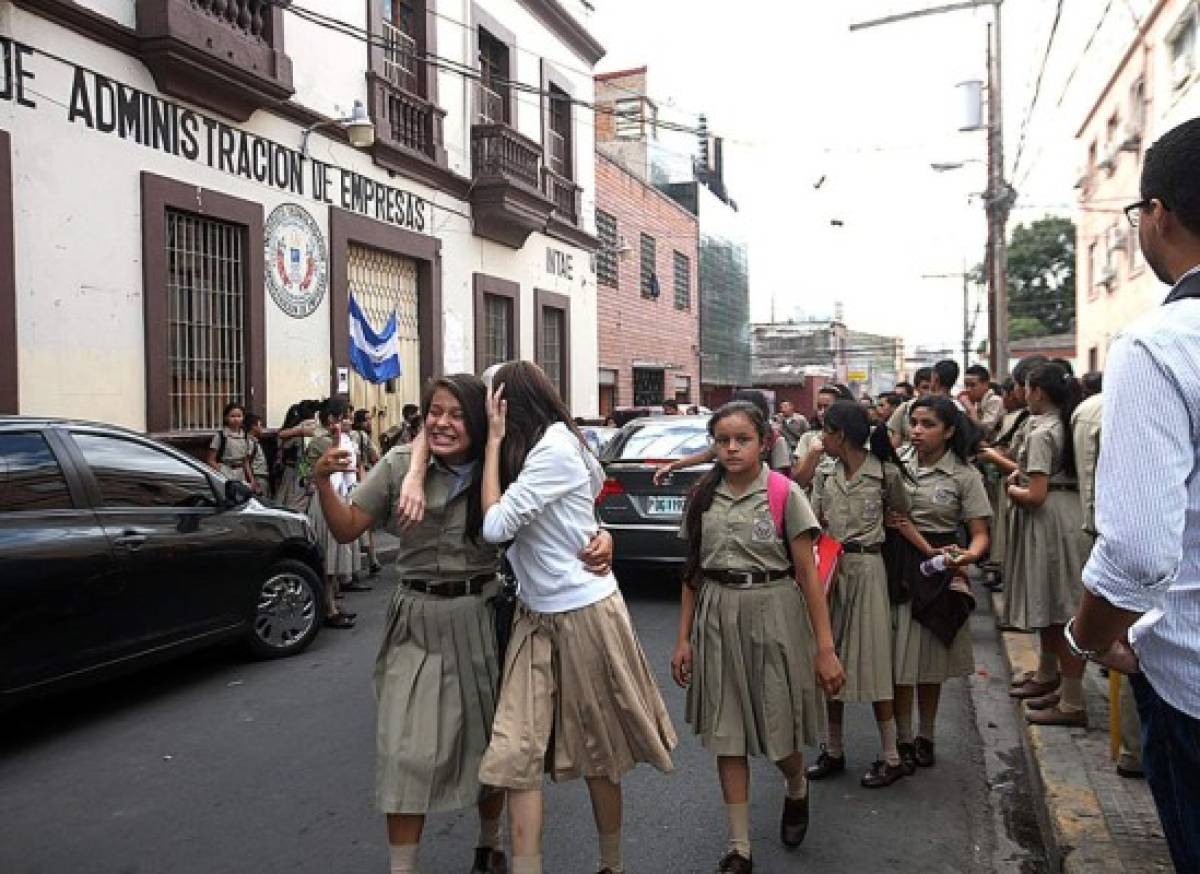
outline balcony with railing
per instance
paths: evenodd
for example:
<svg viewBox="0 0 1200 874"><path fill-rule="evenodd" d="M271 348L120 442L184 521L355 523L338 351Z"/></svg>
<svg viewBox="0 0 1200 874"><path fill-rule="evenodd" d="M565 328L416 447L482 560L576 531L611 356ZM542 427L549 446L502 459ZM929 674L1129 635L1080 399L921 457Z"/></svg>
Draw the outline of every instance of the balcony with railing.
<svg viewBox="0 0 1200 874"><path fill-rule="evenodd" d="M293 93L291 60L285 53L283 43L282 6L270 0L137 0L136 11L139 55L164 93L190 101L238 121L246 121L255 110L290 98Z"/></svg>
<svg viewBox="0 0 1200 874"><path fill-rule="evenodd" d="M578 226L582 188L573 181L548 167L543 167L543 190L546 196L553 204L553 217L567 225Z"/></svg>
<svg viewBox="0 0 1200 874"><path fill-rule="evenodd" d="M473 183L470 195L474 234L519 249L534 230L544 229L554 208L553 202L546 197L541 186L541 146L505 124L477 124L471 128Z"/></svg>
<svg viewBox="0 0 1200 874"><path fill-rule="evenodd" d="M420 93L420 54L418 44L412 36L389 22L384 21L377 51L372 51L372 66L368 74L370 114L376 125L375 159L380 165L395 171L405 172L413 156L442 166L446 165L443 131L444 110Z"/></svg>

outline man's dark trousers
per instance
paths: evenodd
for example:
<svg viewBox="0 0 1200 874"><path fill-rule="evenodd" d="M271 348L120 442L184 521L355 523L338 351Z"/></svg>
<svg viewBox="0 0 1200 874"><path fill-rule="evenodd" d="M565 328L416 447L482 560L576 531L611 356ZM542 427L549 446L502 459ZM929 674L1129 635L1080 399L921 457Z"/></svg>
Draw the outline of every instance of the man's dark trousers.
<svg viewBox="0 0 1200 874"><path fill-rule="evenodd" d="M1161 698L1147 679L1141 674L1130 677L1142 725L1143 767L1154 797L1175 868L1179 872L1200 872L1200 721L1174 708Z"/></svg>

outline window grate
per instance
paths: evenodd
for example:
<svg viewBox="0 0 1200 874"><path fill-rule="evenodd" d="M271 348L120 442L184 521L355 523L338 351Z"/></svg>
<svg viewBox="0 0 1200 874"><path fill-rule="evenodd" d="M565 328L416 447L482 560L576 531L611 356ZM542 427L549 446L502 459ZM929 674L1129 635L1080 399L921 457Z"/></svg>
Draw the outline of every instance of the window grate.
<svg viewBox="0 0 1200 874"><path fill-rule="evenodd" d="M180 430L219 429L222 425L221 410L228 401L246 402L246 298L245 227L168 209L166 238L168 314L168 364L171 376L170 417L171 428Z"/></svg>
<svg viewBox="0 0 1200 874"><path fill-rule="evenodd" d="M685 310L690 309L690 258L675 250L674 255L674 301L676 309Z"/></svg>
<svg viewBox="0 0 1200 874"><path fill-rule="evenodd" d="M617 232L617 221L615 217L597 208L596 213L597 234L600 241L600 245L596 261L598 284L613 288L619 288L617 254L619 243Z"/></svg>
<svg viewBox="0 0 1200 874"><path fill-rule="evenodd" d="M653 298L658 297L658 286L655 273L656 259L656 238L643 233L640 237L640 285L642 297Z"/></svg>
<svg viewBox="0 0 1200 874"><path fill-rule="evenodd" d="M564 394L564 358L563 354L565 327L565 318L562 310L548 306L542 309L542 328L540 340L540 365L561 396Z"/></svg>
<svg viewBox="0 0 1200 874"><path fill-rule="evenodd" d="M484 368L516 359L516 353L512 346L513 302L511 298L488 294L484 294Z"/></svg>

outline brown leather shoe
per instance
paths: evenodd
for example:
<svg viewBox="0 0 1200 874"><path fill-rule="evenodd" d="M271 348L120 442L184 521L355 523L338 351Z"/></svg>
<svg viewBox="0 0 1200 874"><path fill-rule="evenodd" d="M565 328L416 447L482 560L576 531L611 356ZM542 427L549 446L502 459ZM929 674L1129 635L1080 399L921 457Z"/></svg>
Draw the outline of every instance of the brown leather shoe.
<svg viewBox="0 0 1200 874"><path fill-rule="evenodd" d="M1058 689L1061 682L1061 676L1057 676L1053 679L1045 682L1039 682L1035 679L1031 679L1020 686L1010 688L1009 696L1020 699L1041 697Z"/></svg>
<svg viewBox="0 0 1200 874"><path fill-rule="evenodd" d="M501 851L486 847L480 847L475 850L474 862L469 874L507 874L508 868L505 854Z"/></svg>
<svg viewBox="0 0 1200 874"><path fill-rule="evenodd" d="M1033 698L1025 699L1024 703L1027 710L1044 710L1058 705L1061 699L1061 692L1057 690L1045 695Z"/></svg>
<svg viewBox="0 0 1200 874"><path fill-rule="evenodd" d="M809 805L810 793L806 793L802 799L792 799L785 796L781 819L780 833L781 841L788 847L797 847L804 841L809 825Z"/></svg>
<svg viewBox="0 0 1200 874"><path fill-rule="evenodd" d="M890 785L905 776L902 764L891 765L882 760L878 760L872 764L870 768L860 781L862 786L866 788L882 788Z"/></svg>
<svg viewBox="0 0 1200 874"><path fill-rule="evenodd" d="M1016 688L1021 686L1028 682L1032 681L1036 675L1036 671L1026 671L1013 677L1010 683L1010 688Z"/></svg>
<svg viewBox="0 0 1200 874"><path fill-rule="evenodd" d="M717 870L719 874L752 874L753 864L751 859L741 855L735 851L730 851L721 860Z"/></svg>
<svg viewBox="0 0 1200 874"><path fill-rule="evenodd" d="M1071 711L1063 711L1060 704L1050 708L1026 712L1025 717L1027 722L1034 725L1051 726L1087 727L1087 715L1085 710Z"/></svg>

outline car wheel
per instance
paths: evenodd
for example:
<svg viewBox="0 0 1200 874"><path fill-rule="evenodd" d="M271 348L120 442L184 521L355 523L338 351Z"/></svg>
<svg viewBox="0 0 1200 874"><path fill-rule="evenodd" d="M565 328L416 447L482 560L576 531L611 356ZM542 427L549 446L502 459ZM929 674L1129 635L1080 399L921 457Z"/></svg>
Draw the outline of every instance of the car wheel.
<svg viewBox="0 0 1200 874"><path fill-rule="evenodd" d="M305 648L315 636L319 627L321 584L315 572L304 563L294 560L282 560L272 565L263 576L256 593L252 622L247 644L252 654L260 658L277 658L296 654Z"/></svg>

